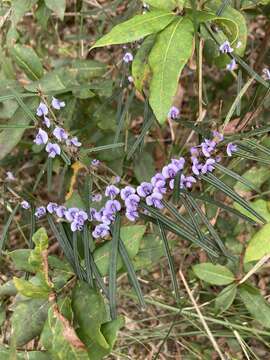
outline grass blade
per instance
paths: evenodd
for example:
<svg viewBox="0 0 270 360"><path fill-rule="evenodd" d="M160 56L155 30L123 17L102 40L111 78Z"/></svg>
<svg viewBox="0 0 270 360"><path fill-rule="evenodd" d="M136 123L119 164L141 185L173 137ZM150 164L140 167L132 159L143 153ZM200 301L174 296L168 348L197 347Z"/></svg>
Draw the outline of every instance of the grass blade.
<svg viewBox="0 0 270 360"><path fill-rule="evenodd" d="M81 267L80 262L80 258L78 250L78 235L77 231L74 231L73 234L73 248L75 264L76 274L80 280L83 280L83 276Z"/></svg>
<svg viewBox="0 0 270 360"><path fill-rule="evenodd" d="M202 180L203 179L212 185L217 189L222 191L223 192L246 209L248 211L256 217L256 218L264 223L267 221L259 214L253 209L249 206L248 202L235 192L227 185L216 177L216 176L211 173L206 174L208 175L201 175Z"/></svg>
<svg viewBox="0 0 270 360"><path fill-rule="evenodd" d="M2 253L3 249L4 249L7 237L8 231L13 219L16 214L17 211L19 207L19 204L17 204L10 214L6 223L3 229L2 235L0 241L0 253Z"/></svg>
<svg viewBox="0 0 270 360"><path fill-rule="evenodd" d="M115 133L114 143L117 143L119 139L120 134L124 126L126 115L133 100L135 94L135 90L133 89L131 93L129 95L127 99L122 113L118 123L117 126Z"/></svg>
<svg viewBox="0 0 270 360"><path fill-rule="evenodd" d="M158 225L161 238L163 242L165 252L168 262L171 276L174 292L177 304L180 304L180 298L179 287L177 281L175 270L174 262L171 253L169 245L167 238L166 233L163 226L162 227L162 223L158 220Z"/></svg>
<svg viewBox="0 0 270 360"><path fill-rule="evenodd" d="M87 281L90 286L93 287L93 276L91 263L90 258L90 245L89 236L92 236L89 234L89 230L86 224L83 229L83 234L84 252L85 265L86 269Z"/></svg>
<svg viewBox="0 0 270 360"><path fill-rule="evenodd" d="M47 167L47 183L48 191L50 194L52 187L52 158L48 158Z"/></svg>
<svg viewBox="0 0 270 360"><path fill-rule="evenodd" d="M138 298L140 304L143 309L147 308L146 307L146 304L144 300L143 294L138 280L132 263L129 257L128 253L122 240L120 238L119 245L119 252L121 256L126 269L129 276L130 282L134 289Z"/></svg>
<svg viewBox="0 0 270 360"><path fill-rule="evenodd" d="M109 276L109 297L110 309L111 317L113 320L117 318L117 302L116 298L117 288L117 262L118 250L120 234L120 215L118 214L117 213L116 218L113 227L112 235L112 239L110 255Z"/></svg>
<svg viewBox="0 0 270 360"><path fill-rule="evenodd" d="M83 150L83 152L87 154L87 153L98 152L108 150L114 149L120 147L124 147L125 145L126 144L122 142L120 143L116 143L112 144L104 145L97 147L95 147L88 149Z"/></svg>
<svg viewBox="0 0 270 360"><path fill-rule="evenodd" d="M45 169L46 170L49 159L49 157L43 165L37 176L36 181L33 187L33 192L35 192L39 183L40 182L42 177L45 173Z"/></svg>

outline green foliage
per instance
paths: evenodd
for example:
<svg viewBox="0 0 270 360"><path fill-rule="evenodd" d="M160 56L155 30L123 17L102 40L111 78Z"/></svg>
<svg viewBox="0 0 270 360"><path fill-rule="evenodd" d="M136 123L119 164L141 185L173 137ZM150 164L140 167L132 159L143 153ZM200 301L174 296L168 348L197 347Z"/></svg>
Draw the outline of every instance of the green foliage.
<svg viewBox="0 0 270 360"><path fill-rule="evenodd" d="M63 20L66 6L66 0L45 0L45 3L48 8L55 12L58 17L62 20Z"/></svg>
<svg viewBox="0 0 270 360"><path fill-rule="evenodd" d="M226 267L218 264L215 265L211 263L203 263L195 265L194 265L192 269L197 277L202 280L210 284L215 285L227 285L231 283L235 280L234 277L233 273Z"/></svg>
<svg viewBox="0 0 270 360"><path fill-rule="evenodd" d="M40 79L43 75L43 67L40 59L32 48L28 46L25 46L17 44L11 48L10 52L15 62L28 77L32 80L36 80Z"/></svg>
<svg viewBox="0 0 270 360"><path fill-rule="evenodd" d="M245 254L245 258L244 259L245 263L246 263L259 260L266 255L270 254L270 224L267 224L262 227L262 229L257 232L251 239L248 244Z"/></svg>
<svg viewBox="0 0 270 360"><path fill-rule="evenodd" d="M228 310L234 301L237 293L237 287L235 284L231 284L224 288L215 299L215 307L219 314L223 313L224 311Z"/></svg>

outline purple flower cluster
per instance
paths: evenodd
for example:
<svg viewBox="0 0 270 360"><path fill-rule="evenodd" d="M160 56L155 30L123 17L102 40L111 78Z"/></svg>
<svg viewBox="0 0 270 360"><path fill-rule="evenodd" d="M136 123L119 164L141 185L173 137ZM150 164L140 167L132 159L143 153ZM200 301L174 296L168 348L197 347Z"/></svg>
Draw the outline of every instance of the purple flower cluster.
<svg viewBox="0 0 270 360"><path fill-rule="evenodd" d="M53 158L56 156L61 154L61 149L59 145L60 144L49 142L49 138L48 134L44 129L39 128L38 132L33 142L38 145L46 145L45 149L49 157ZM65 142L67 146L79 147L82 145L79 141L77 137L70 138L69 140L69 136L63 128L56 126L52 132L52 134L60 143ZM40 102L36 112L36 116L43 117L43 122L47 128L51 128L51 124L50 119L46 116L50 113L47 106L44 102ZM59 110L65 106L65 102L60 100L53 97L51 104L54 109Z"/></svg>
<svg viewBox="0 0 270 360"><path fill-rule="evenodd" d="M187 165L186 160L182 157L178 158L174 158L157 173L151 178L150 182L142 182L137 188L130 186L126 186L121 189L115 185L120 179L107 186L104 194L107 199L103 207L98 210L94 207L90 209L89 214L84 210L77 208L69 208L53 203L49 203L46 208L43 206L37 208L35 214L37 218L41 218L47 212L65 220L69 222L72 231L81 231L86 221L95 222L95 227L92 233L94 238L104 238L110 234L110 226L115 220L117 213L124 209L127 219L133 222L139 218L140 204L143 201L149 206L159 209L163 209L163 197L169 190L173 190L176 185L176 176L180 174L179 185L180 189L191 189L201 174L205 174L214 170L216 163L220 161L220 157L216 155L218 143L223 142L223 135L215 130L211 139L204 139L201 144L190 149L190 158L191 166ZM228 143L226 151L228 156L232 156L233 153L237 151L237 146L232 143ZM92 202L98 202L102 201L103 196L99 193L92 196ZM20 205L24 208L28 208L27 202L23 201Z"/></svg>

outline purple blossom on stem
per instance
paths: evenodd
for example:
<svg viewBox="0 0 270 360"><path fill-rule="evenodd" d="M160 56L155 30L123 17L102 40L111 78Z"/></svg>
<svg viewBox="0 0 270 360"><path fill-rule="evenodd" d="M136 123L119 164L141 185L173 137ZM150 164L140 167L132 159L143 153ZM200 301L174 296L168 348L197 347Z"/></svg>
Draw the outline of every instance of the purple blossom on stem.
<svg viewBox="0 0 270 360"><path fill-rule="evenodd" d="M116 176L113 182L115 184L120 183L121 179L120 176Z"/></svg>
<svg viewBox="0 0 270 360"><path fill-rule="evenodd" d="M270 70L268 68L264 68L262 72L263 72L263 76L265 80L270 80Z"/></svg>
<svg viewBox="0 0 270 360"><path fill-rule="evenodd" d="M98 211L94 208L90 208L89 215L89 217L88 217L90 221L94 221L93 220L97 221L101 221L102 217L102 215L103 209L102 209L99 211Z"/></svg>
<svg viewBox="0 0 270 360"><path fill-rule="evenodd" d="M105 210L112 213L115 213L121 210L121 205L119 201L117 200L110 200L106 202L105 206Z"/></svg>
<svg viewBox="0 0 270 360"><path fill-rule="evenodd" d="M177 167L178 171L179 171L183 170L185 163L185 159L182 157L178 158L180 159L173 159L171 160L171 164L175 165Z"/></svg>
<svg viewBox="0 0 270 360"><path fill-rule="evenodd" d="M74 138L68 139L66 141L66 145L71 146L71 145L76 147L80 147L82 144L83 143L79 142L77 137L72 137Z"/></svg>
<svg viewBox="0 0 270 360"><path fill-rule="evenodd" d="M100 163L100 161L96 159L94 159L91 161L91 165L94 166L98 166Z"/></svg>
<svg viewBox="0 0 270 360"><path fill-rule="evenodd" d="M209 158L209 160L208 158L203 166L202 165L201 172L202 174L206 174L208 172L212 172L214 170L214 166L212 166L216 163L215 159L211 158Z"/></svg>
<svg viewBox="0 0 270 360"><path fill-rule="evenodd" d="M162 170L162 175L163 175L165 179L174 178L176 175L178 171L178 167L176 165L172 164L167 164L169 165L164 166Z"/></svg>
<svg viewBox="0 0 270 360"><path fill-rule="evenodd" d="M43 206L36 208L35 215L38 219L42 217L46 214L46 208Z"/></svg>
<svg viewBox="0 0 270 360"><path fill-rule="evenodd" d="M40 128L39 129L39 130L37 134L35 140L34 138L34 143L36 143L38 145L42 145L47 143L48 141L48 135L46 131L45 131Z"/></svg>
<svg viewBox="0 0 270 360"><path fill-rule="evenodd" d="M196 157L199 156L199 150L195 147L191 147L190 149L190 153L192 157Z"/></svg>
<svg viewBox="0 0 270 360"><path fill-rule="evenodd" d="M56 155L60 155L61 151L61 149L59 145L55 143L54 144L49 142L46 146L45 151L46 149L46 153L47 151L49 155L47 155L51 158L55 158Z"/></svg>
<svg viewBox="0 0 270 360"><path fill-rule="evenodd" d="M66 208L65 206L58 206L55 211L56 214L59 218L63 218L65 214Z"/></svg>
<svg viewBox="0 0 270 360"><path fill-rule="evenodd" d="M160 181L157 181L155 187L153 188L153 192L158 192L162 194L165 194L167 190L166 187L166 181L162 180L158 180Z"/></svg>
<svg viewBox="0 0 270 360"><path fill-rule="evenodd" d="M173 120L177 119L178 118L180 114L180 110L177 107L173 106L172 106L169 111L168 115L168 119L169 118Z"/></svg>
<svg viewBox="0 0 270 360"><path fill-rule="evenodd" d="M129 220L133 222L136 221L136 220L139 216L139 214L137 210L133 209L127 209L126 213L125 214L125 215Z"/></svg>
<svg viewBox="0 0 270 360"><path fill-rule="evenodd" d="M181 177L180 183L180 187L181 189L184 188L191 188L194 183L196 183L196 179L192 176L186 176L182 174Z"/></svg>
<svg viewBox="0 0 270 360"><path fill-rule="evenodd" d="M104 224L101 224L97 225L92 233L93 237L96 238L104 238L109 235L110 229L108 225Z"/></svg>
<svg viewBox="0 0 270 360"><path fill-rule="evenodd" d="M83 226L85 221L88 220L88 216L86 212L82 210L79 210L79 211L75 213L74 217L74 221L81 225L82 226Z"/></svg>
<svg viewBox="0 0 270 360"><path fill-rule="evenodd" d="M72 222L70 228L71 226L71 231L73 232L78 231L82 231L83 229L83 225L82 225L78 222L76 221L74 221Z"/></svg>
<svg viewBox="0 0 270 360"><path fill-rule="evenodd" d="M48 117L44 116L43 120L43 124L48 128L50 128L51 124L50 119Z"/></svg>
<svg viewBox="0 0 270 360"><path fill-rule="evenodd" d="M202 153L203 153L205 157L210 157L212 152L214 151L216 146L216 142L212 140L206 139L201 144Z"/></svg>
<svg viewBox="0 0 270 360"><path fill-rule="evenodd" d="M219 49L221 53L231 53L233 52L233 48L230 45L229 41L225 41L224 43L220 45Z"/></svg>
<svg viewBox="0 0 270 360"><path fill-rule="evenodd" d="M36 115L40 117L42 116L46 117L44 116L48 115L48 109L45 103L41 102L40 103L36 111Z"/></svg>
<svg viewBox="0 0 270 360"><path fill-rule="evenodd" d="M63 141L68 139L68 135L64 129L60 127L56 127L53 131L53 135L58 139L56 140Z"/></svg>
<svg viewBox="0 0 270 360"><path fill-rule="evenodd" d="M121 189L120 194L121 199L125 201L130 195L135 194L135 192L136 192L134 188L130 186L126 186L125 188Z"/></svg>
<svg viewBox="0 0 270 360"><path fill-rule="evenodd" d="M109 185L108 187L107 185L105 192L105 196L110 197L112 199L114 199L120 192L119 188L118 188L114 185Z"/></svg>
<svg viewBox="0 0 270 360"><path fill-rule="evenodd" d="M163 177L162 173L158 173L156 174L151 178L151 182L154 187L155 187L157 182L161 180L164 181L166 180L164 176Z"/></svg>
<svg viewBox="0 0 270 360"><path fill-rule="evenodd" d="M232 143L228 143L226 150L227 153L229 157L231 157L233 153L237 151L238 149L237 145Z"/></svg>
<svg viewBox="0 0 270 360"><path fill-rule="evenodd" d="M75 219L76 214L79 212L79 209L74 207L72 208L70 208L66 210L64 214L67 221L68 220L70 222L74 221Z"/></svg>
<svg viewBox="0 0 270 360"><path fill-rule="evenodd" d="M51 104L54 109L59 110L64 107L65 107L65 102L53 97L52 100Z"/></svg>
<svg viewBox="0 0 270 360"><path fill-rule="evenodd" d="M115 221L115 213L110 212L105 209L103 213L102 217L101 221L102 219L103 224L109 225Z"/></svg>
<svg viewBox="0 0 270 360"><path fill-rule="evenodd" d="M94 194L92 197L92 201L95 202L100 202L102 200L102 196L99 192L98 194Z"/></svg>
<svg viewBox="0 0 270 360"><path fill-rule="evenodd" d="M233 58L229 64L227 64L226 68L228 71L232 71L236 70L237 66L236 60Z"/></svg>
<svg viewBox="0 0 270 360"><path fill-rule="evenodd" d="M215 130L213 131L212 132L212 133L215 139L219 141L220 142L224 140L224 135L221 133Z"/></svg>
<svg viewBox="0 0 270 360"><path fill-rule="evenodd" d="M27 210L28 209L31 207L29 203L30 202L28 202L25 200L24 199L21 203L21 206L22 208Z"/></svg>
<svg viewBox="0 0 270 360"><path fill-rule="evenodd" d="M126 53L125 54L123 57L123 60L125 63L129 63L133 61L133 56L130 52L128 52Z"/></svg>
<svg viewBox="0 0 270 360"><path fill-rule="evenodd" d="M51 214L55 212L58 207L58 204L51 202L49 202L47 206L47 211Z"/></svg>
<svg viewBox="0 0 270 360"><path fill-rule="evenodd" d="M138 195L134 194L130 195L125 201L125 204L127 209L137 209L138 205L140 201L140 197Z"/></svg>
<svg viewBox="0 0 270 360"><path fill-rule="evenodd" d="M161 209L165 206L161 203L163 197L161 193L157 192L154 192L154 193L147 197L146 196L146 201L147 205L152 206L154 206L156 208Z"/></svg>
<svg viewBox="0 0 270 360"><path fill-rule="evenodd" d="M139 196L144 198L145 197L151 194L151 193L153 189L153 185L150 183L146 182L142 182L140 186L137 187L137 193Z"/></svg>
<svg viewBox="0 0 270 360"><path fill-rule="evenodd" d="M196 175L198 176L199 175L202 168L202 164L200 164L198 159L196 157L192 157L192 172Z"/></svg>
<svg viewBox="0 0 270 360"><path fill-rule="evenodd" d="M11 171L7 171L6 174L7 175L6 180L11 181L15 181L16 179L16 178L12 172Z"/></svg>

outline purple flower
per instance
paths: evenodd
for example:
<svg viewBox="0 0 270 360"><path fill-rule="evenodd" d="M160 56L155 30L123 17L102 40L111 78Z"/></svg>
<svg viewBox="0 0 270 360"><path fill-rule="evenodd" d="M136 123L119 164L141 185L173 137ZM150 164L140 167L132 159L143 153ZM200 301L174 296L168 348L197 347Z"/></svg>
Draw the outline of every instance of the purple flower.
<svg viewBox="0 0 270 360"><path fill-rule="evenodd" d="M196 175L198 176L199 175L202 168L202 163L201 165L196 157L192 157L192 172Z"/></svg>
<svg viewBox="0 0 270 360"><path fill-rule="evenodd" d="M175 177L178 171L178 167L177 166L173 164L169 164L169 165L163 167L162 172L162 174L166 179L173 178Z"/></svg>
<svg viewBox="0 0 270 360"><path fill-rule="evenodd" d="M262 72L263 72L263 75L264 79L269 80L270 80L270 70L266 68L264 68Z"/></svg>
<svg viewBox="0 0 270 360"><path fill-rule="evenodd" d="M199 154L199 150L195 147L191 147L190 149L190 153L192 156L193 157L197 157Z"/></svg>
<svg viewBox="0 0 270 360"><path fill-rule="evenodd" d="M154 192L154 193L147 197L146 196L146 201L147 205L152 206L156 207L154 208L162 209L164 207L161 201L163 197L161 193L157 192Z"/></svg>
<svg viewBox="0 0 270 360"><path fill-rule="evenodd" d="M201 143L201 148L203 153L205 157L210 157L212 152L214 151L216 146L216 142L212 140L205 139L204 142Z"/></svg>
<svg viewBox="0 0 270 360"><path fill-rule="evenodd" d="M109 236L110 229L108 225L104 224L100 224L98 225L97 225L92 233L93 237L96 238L105 238L108 234Z"/></svg>
<svg viewBox="0 0 270 360"><path fill-rule="evenodd" d="M214 160L216 159L210 158L208 159L207 159L205 163L202 167L201 172L202 174L206 174L208 172L212 172L214 169L214 165L216 161Z"/></svg>
<svg viewBox="0 0 270 360"><path fill-rule="evenodd" d="M24 199L21 203L21 206L22 208L27 210L28 209L31 207L29 203L30 202L28 202L25 200Z"/></svg>
<svg viewBox="0 0 270 360"><path fill-rule="evenodd" d="M103 224L109 225L113 222L115 221L115 213L110 212L105 209L103 213L101 221L103 222Z"/></svg>
<svg viewBox="0 0 270 360"><path fill-rule="evenodd" d="M94 159L91 161L91 165L94 166L98 166L100 163L100 161L96 159Z"/></svg>
<svg viewBox="0 0 270 360"><path fill-rule="evenodd" d="M130 195L135 194L135 192L136 192L134 188L130 186L126 186L125 188L121 189L120 194L120 196L122 200L126 200Z"/></svg>
<svg viewBox="0 0 270 360"><path fill-rule="evenodd" d="M138 205L140 201L140 197L138 195L134 194L130 195L125 201L125 204L127 209L137 209Z"/></svg>
<svg viewBox="0 0 270 360"><path fill-rule="evenodd" d="M233 52L233 48L230 45L229 41L225 41L224 43L220 45L219 49L221 53L231 53Z"/></svg>
<svg viewBox="0 0 270 360"><path fill-rule="evenodd" d="M160 173L158 173L152 177L151 180L152 185L155 187L157 182L161 180L165 181L166 180L164 176Z"/></svg>
<svg viewBox="0 0 270 360"><path fill-rule="evenodd" d="M38 207L35 212L35 215L38 219L42 217L46 214L46 208L43 206L39 207Z"/></svg>
<svg viewBox="0 0 270 360"><path fill-rule="evenodd" d="M48 128L50 128L51 125L50 120L48 117L44 116L43 120L43 124Z"/></svg>
<svg viewBox="0 0 270 360"><path fill-rule="evenodd" d="M126 53L125 54L123 57L123 60L125 63L129 63L133 61L133 56L130 52L128 52Z"/></svg>
<svg viewBox="0 0 270 360"><path fill-rule="evenodd" d="M47 206L47 211L51 214L55 212L58 207L58 204L51 202L49 202Z"/></svg>
<svg viewBox="0 0 270 360"><path fill-rule="evenodd" d="M60 218L63 218L67 209L66 208L65 206L58 206L55 210L56 215Z"/></svg>
<svg viewBox="0 0 270 360"><path fill-rule="evenodd" d="M101 221L102 217L102 215L103 209L102 209L99 211L98 211L94 208L90 208L89 215L89 217L88 217L90 221L96 220L97 221Z"/></svg>
<svg viewBox="0 0 270 360"><path fill-rule="evenodd" d="M15 181L16 179L12 172L11 171L7 171L6 173L7 177L6 175L6 180L11 181Z"/></svg>
<svg viewBox="0 0 270 360"><path fill-rule="evenodd" d="M70 222L74 221L75 219L76 214L80 211L79 210L78 208L70 208L66 210L64 214L66 219Z"/></svg>
<svg viewBox="0 0 270 360"><path fill-rule="evenodd" d="M219 142L220 140L220 142L224 140L224 135L221 133L215 130L212 132L212 133L215 139L216 138Z"/></svg>
<svg viewBox="0 0 270 360"><path fill-rule="evenodd" d="M119 188L118 188L114 185L109 185L108 187L107 185L105 192L105 196L110 197L112 199L114 199L120 192Z"/></svg>
<svg viewBox="0 0 270 360"><path fill-rule="evenodd" d="M150 183L146 182L142 182L140 186L137 187L137 194L141 197L145 197L151 194L151 193L153 189L153 185Z"/></svg>
<svg viewBox="0 0 270 360"><path fill-rule="evenodd" d="M55 158L56 155L60 155L61 151L61 149L59 145L55 143L55 144L49 142L46 146L45 151L46 149L46 153L47 151L49 155L47 155L51 158Z"/></svg>
<svg viewBox="0 0 270 360"><path fill-rule="evenodd" d="M164 180L161 180L157 181L155 186L153 190L153 192L158 192L162 194L165 194L167 190L166 187L166 182Z"/></svg>
<svg viewBox="0 0 270 360"><path fill-rule="evenodd" d="M133 222L136 221L136 220L139 216L138 211L134 209L127 209L126 213L125 214L125 215L129 220Z"/></svg>
<svg viewBox="0 0 270 360"><path fill-rule="evenodd" d="M182 174L181 177L180 183L180 187L181 189L184 188L191 188L193 183L196 183L196 179L192 176L187 176L186 178L186 176Z"/></svg>
<svg viewBox="0 0 270 360"><path fill-rule="evenodd" d="M68 139L68 135L64 129L59 127L56 127L53 132L53 134L59 141L63 141Z"/></svg>
<svg viewBox="0 0 270 360"><path fill-rule="evenodd" d="M113 182L115 184L120 183L121 179L120 176L116 176Z"/></svg>
<svg viewBox="0 0 270 360"><path fill-rule="evenodd" d="M168 119L169 118L173 120L177 119L179 117L180 111L177 107L173 106L172 106L169 111L168 115Z"/></svg>
<svg viewBox="0 0 270 360"><path fill-rule="evenodd" d="M72 137L74 138L68 139L66 140L66 144L67 146L71 146L71 145L76 147L80 147L82 144L83 143L79 142L77 137Z"/></svg>
<svg viewBox="0 0 270 360"><path fill-rule="evenodd" d="M37 135L36 136L35 140L34 138L34 143L36 143L38 145L42 145L47 143L48 141L48 136L47 132L43 130L40 128Z"/></svg>
<svg viewBox="0 0 270 360"><path fill-rule="evenodd" d="M182 157L178 158L180 159L173 159L172 158L171 163L177 167L178 171L179 171L183 170L185 162L185 159Z"/></svg>
<svg viewBox="0 0 270 360"><path fill-rule="evenodd" d="M60 100L53 97L52 100L51 104L54 109L59 110L64 107L65 107L65 102Z"/></svg>
<svg viewBox="0 0 270 360"><path fill-rule="evenodd" d="M226 150L227 153L229 157L231 157L233 153L237 151L238 149L237 145L236 145L232 143L228 143Z"/></svg>
<svg viewBox="0 0 270 360"><path fill-rule="evenodd" d="M121 210L121 205L119 201L117 200L110 200L106 202L105 206L105 210L108 212L115 213Z"/></svg>
<svg viewBox="0 0 270 360"><path fill-rule="evenodd" d="M86 212L82 210L80 210L74 214L74 222L78 223L79 225L83 226L84 223L87 219L88 221L88 216Z"/></svg>
<svg viewBox="0 0 270 360"><path fill-rule="evenodd" d="M71 225L71 231L73 232L78 231L82 231L83 229L83 225L82 225L78 222L76 220L72 222Z"/></svg>
<svg viewBox="0 0 270 360"><path fill-rule="evenodd" d="M102 195L100 194L94 194L92 197L92 201L95 202L100 202L102 199Z"/></svg>
<svg viewBox="0 0 270 360"><path fill-rule="evenodd" d="M226 69L229 71L233 71L237 68L237 64L235 59L233 58L229 64L227 64Z"/></svg>
<svg viewBox="0 0 270 360"><path fill-rule="evenodd" d="M48 116L48 109L45 103L41 102L40 103L36 111L36 115L42 117L40 116L44 116L44 118L47 114Z"/></svg>

